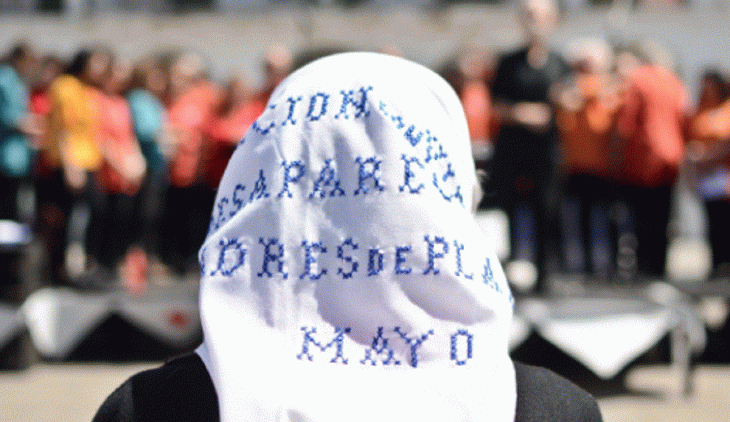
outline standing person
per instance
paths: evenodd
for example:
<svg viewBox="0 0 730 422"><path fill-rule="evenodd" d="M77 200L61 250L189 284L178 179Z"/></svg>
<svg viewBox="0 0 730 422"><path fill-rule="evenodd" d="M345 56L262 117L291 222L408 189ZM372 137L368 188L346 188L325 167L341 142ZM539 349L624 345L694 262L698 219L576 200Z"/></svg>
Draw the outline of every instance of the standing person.
<svg viewBox="0 0 730 422"><path fill-rule="evenodd" d="M218 185L228 162L235 149L252 123L263 113L264 109L259 102L253 101L252 94L243 75L237 75L230 79L226 88L223 100L216 115L208 126L207 135L211 139L207 142L206 177L206 183L214 190Z"/></svg>
<svg viewBox="0 0 730 422"><path fill-rule="evenodd" d="M97 101L98 94L111 61L111 52L106 48L96 47L79 51L61 76L54 81L51 87L52 108L50 113L48 140L45 144L52 174L55 196L52 201L58 204L63 213L65 234L67 242L64 266L55 269L63 274L57 274L56 280L79 277L91 263L97 245L88 245L87 238L90 224L99 224L103 193L98 180L98 173L103 161ZM62 257L51 257L51 265L59 265L59 261L64 261Z"/></svg>
<svg viewBox="0 0 730 422"><path fill-rule="evenodd" d="M197 352L133 377L113 393L100 408L94 422L199 421L390 421L601 421L600 412L594 398L550 371L513 363L508 354L509 328L513 317L510 289L495 255L472 215L479 188L470 151L468 130L459 99L445 81L423 66L392 56L369 53L347 53L320 59L292 74L272 94L267 110L247 132L245 141L234 154L218 189L214 226L200 250L202 272L200 302L204 341ZM303 99L290 110L291 98Z"/></svg>
<svg viewBox="0 0 730 422"><path fill-rule="evenodd" d="M168 169L169 181L165 202L161 253L163 261L179 275L183 275L195 266L195 252L199 243L204 239L209 220L211 190L203 182L203 162L205 131L210 123L218 104L219 96L215 87L203 77L203 63L197 55L186 53L175 58L169 70L168 101L167 109L174 146L171 152ZM179 230L184 226L188 230Z"/></svg>
<svg viewBox="0 0 730 422"><path fill-rule="evenodd" d="M51 165L47 156L48 152L45 143L48 139L46 130L48 126L53 104L50 89L55 80L60 76L64 69L64 64L62 60L55 56L51 55L43 58L39 66L37 77L29 98L30 111L38 116L42 121L44 132L34 140L34 147L40 151L35 163L35 176L37 179L37 188L41 188L40 185L44 185L52 170ZM39 203L44 201L39 197Z"/></svg>
<svg viewBox="0 0 730 422"><path fill-rule="evenodd" d="M39 66L37 78L30 95L30 105L31 111L46 118L50 114L52 105L50 94L50 87L59 75L63 72L64 66L63 62L60 58L53 55L49 55L42 58Z"/></svg>
<svg viewBox="0 0 730 422"><path fill-rule="evenodd" d="M269 98L275 89L291 71L293 63L290 51L283 45L276 44L271 46L266 50L263 64L264 70L264 82L263 87L253 99L254 103L263 110L265 108Z"/></svg>
<svg viewBox="0 0 730 422"><path fill-rule="evenodd" d="M473 49L458 57L458 71L463 79L460 87L457 91L462 102L467 120L472 146L472 151L478 168L485 170L488 168L487 161L491 158L492 148L492 99L488 83L488 74L493 71L493 59L487 52Z"/></svg>
<svg viewBox="0 0 730 422"><path fill-rule="evenodd" d="M146 169L146 164L133 130L133 125L129 105L123 95L129 86L131 75L131 66L124 61L114 60L110 67L97 99L103 161L100 171L100 180L104 195L101 223L91 235L97 239L92 243L98 246L96 257L101 265L107 270L114 271L126 255L126 261L136 260L141 251L131 246L138 241L140 222L136 212L137 198ZM131 272L127 265L123 274L123 282L128 286L138 285L141 281L130 279L142 277L145 272L145 261L140 261L141 268Z"/></svg>
<svg viewBox="0 0 730 422"><path fill-rule="evenodd" d="M601 40L583 40L576 45L575 74L570 83L561 84L557 98L556 120L559 130L562 155L562 170L565 178L561 217L563 221L563 250L566 269L574 274L586 272L604 279L613 273L613 246L609 209L613 200L615 178L616 158L613 149L618 112L620 108L619 85L613 76L609 73L612 67L612 54L609 46Z"/></svg>
<svg viewBox="0 0 730 422"><path fill-rule="evenodd" d="M65 216L61 204L58 185L54 170L55 165L50 153L48 128L53 105L53 99L51 93L51 86L64 70L64 63L60 58L51 55L43 58L40 65L37 80L30 96L30 109L42 119L44 130L42 134L35 139L35 146L38 151L34 164L34 176L35 180L37 219L35 228L43 242L50 265L44 270L48 272L44 278L50 279L53 285L59 283L62 278L64 249L66 244L65 231Z"/></svg>
<svg viewBox="0 0 730 422"><path fill-rule="evenodd" d="M31 143L28 138L40 135L42 128L42 123L38 115L29 112L29 92L28 83L36 71L37 59L35 52L28 44L22 43L12 48L5 62L0 65L0 219L9 219L16 220L20 218L27 220L31 217L19 211L19 195L23 185L29 185L31 173L32 159Z"/></svg>
<svg viewBox="0 0 730 422"><path fill-rule="evenodd" d="M625 182L625 196L633 216L635 233L638 242L637 251L638 271L641 276L652 277L662 277L665 272L668 242L667 229L670 212L672 187L677 178L683 158L688 110L688 97L684 85L672 71L656 62L645 60L629 74L627 87L624 97L624 105L619 115L617 129L622 145L620 149L623 158L622 177Z"/></svg>
<svg viewBox="0 0 730 422"><path fill-rule="evenodd" d="M132 79L132 87L127 95L135 134L146 163L147 173L140 190L137 212L141 222L142 244L147 256L146 260L152 264L157 264L160 256L160 250L163 203L168 184L167 167L167 158L169 154L170 129L166 110L162 102L167 88L167 78L157 57L149 57L136 64Z"/></svg>
<svg viewBox="0 0 730 422"><path fill-rule="evenodd" d="M497 203L509 216L512 242L512 259L524 269L536 264L537 276L530 276L531 271L525 271L525 281L538 281L538 287L542 289L548 268L547 250L551 239L555 238L557 230L556 213L556 145L557 131L554 119L551 92L555 84L567 74L568 67L561 57L550 49L548 41L557 20L557 12L551 0L524 0L520 6L520 18L527 40L525 47L504 56L499 63L492 89L495 111L501 119L501 127L494 148L493 162L490 177L493 192L488 191L487 196L493 194ZM519 268L511 265L507 268L509 274L512 268Z"/></svg>
<svg viewBox="0 0 730 422"><path fill-rule="evenodd" d="M29 97L28 82L36 70L37 63L35 53L28 44L22 43L12 48L4 63L0 64L0 220L7 219L29 224L33 216L32 210L23 205L22 197L32 193L31 183L32 155L31 146L29 138L39 135L42 129L41 122L37 116L29 112ZM21 253L15 253L0 250L0 301L10 301L18 304L23 298L21 271ZM5 365L4 360L0 365Z"/></svg>
<svg viewBox="0 0 730 422"><path fill-rule="evenodd" d="M690 121L689 132L689 142L687 150L687 160L696 191L704 201L709 219L709 235L713 259L713 276L717 278L730 276L730 214L730 88L725 77L717 71L708 71L703 75L701 93L697 109Z"/></svg>

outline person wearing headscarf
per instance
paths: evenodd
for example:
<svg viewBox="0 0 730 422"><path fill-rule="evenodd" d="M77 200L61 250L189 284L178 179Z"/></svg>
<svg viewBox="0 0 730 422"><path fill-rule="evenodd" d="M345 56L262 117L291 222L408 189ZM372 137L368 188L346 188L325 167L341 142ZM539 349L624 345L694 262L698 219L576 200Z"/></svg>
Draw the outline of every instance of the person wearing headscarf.
<svg viewBox="0 0 730 422"><path fill-rule="evenodd" d="M479 198L466 121L457 95L444 80L426 68L400 58L372 53L347 53L320 59L294 73L275 90L264 113L256 120L233 155L220 183L208 236L199 252L202 273L200 303L204 340L196 352L150 372L138 374L112 394L97 414L96 421L151 420L314 421L416 420L425 421L600 420L599 410L591 396L554 374L513 364L508 355L508 335L512 317L513 299L498 260L471 214ZM529 402L533 393L533 407L520 405L520 395Z"/></svg>

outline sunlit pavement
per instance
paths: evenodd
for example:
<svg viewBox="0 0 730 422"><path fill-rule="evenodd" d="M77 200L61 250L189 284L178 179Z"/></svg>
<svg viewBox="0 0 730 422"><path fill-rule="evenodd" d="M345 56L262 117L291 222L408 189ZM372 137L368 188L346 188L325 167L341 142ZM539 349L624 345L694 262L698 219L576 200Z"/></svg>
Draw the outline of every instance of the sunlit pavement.
<svg viewBox="0 0 730 422"><path fill-rule="evenodd" d="M104 398L117 386L132 374L157 364L38 364L25 371L0 373L0 422L46 421L62 422L69 421L89 421ZM680 394L680 381L678 375L668 365L638 367L631 370L626 377L629 393L604 398L599 401L606 422L643 421L689 421L693 422L716 421L730 422L730 366L699 366L694 373L695 393L685 400Z"/></svg>

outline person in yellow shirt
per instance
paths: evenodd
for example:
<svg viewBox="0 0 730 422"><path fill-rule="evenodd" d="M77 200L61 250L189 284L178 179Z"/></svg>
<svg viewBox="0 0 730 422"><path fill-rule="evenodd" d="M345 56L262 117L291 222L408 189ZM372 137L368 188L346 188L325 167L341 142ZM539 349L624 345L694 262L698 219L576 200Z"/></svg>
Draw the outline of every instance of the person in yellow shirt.
<svg viewBox="0 0 730 422"><path fill-rule="evenodd" d="M49 130L46 145L50 164L55 167L54 176L59 193L57 200L65 218L66 238L70 240L65 253L65 265L67 275L73 278L84 272L87 268L85 249L94 251L93 245L84 248L89 227L98 219L97 207L101 193L96 174L103 161L95 92L100 85L111 61L111 52L102 48L82 49L74 58L64 73L52 85L50 89L52 107L49 118Z"/></svg>

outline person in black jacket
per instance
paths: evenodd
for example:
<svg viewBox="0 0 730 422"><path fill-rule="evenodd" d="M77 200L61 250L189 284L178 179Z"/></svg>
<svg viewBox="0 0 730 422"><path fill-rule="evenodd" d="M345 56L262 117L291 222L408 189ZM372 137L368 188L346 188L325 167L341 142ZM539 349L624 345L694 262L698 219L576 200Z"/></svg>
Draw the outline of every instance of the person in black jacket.
<svg viewBox="0 0 730 422"><path fill-rule="evenodd" d="M557 238L557 197L556 180L557 152L557 127L555 123L552 100L554 85L568 74L569 67L561 57L549 47L548 42L557 18L556 9L551 0L522 0L520 14L527 41L524 47L503 56L498 65L492 89L495 110L501 121L501 127L496 140L488 189L494 205L505 211L509 217L511 234L512 260L537 267L537 280L525 280L525 282L537 282L537 289L543 289L550 262L549 251L558 245L549 245L549 240Z"/></svg>

